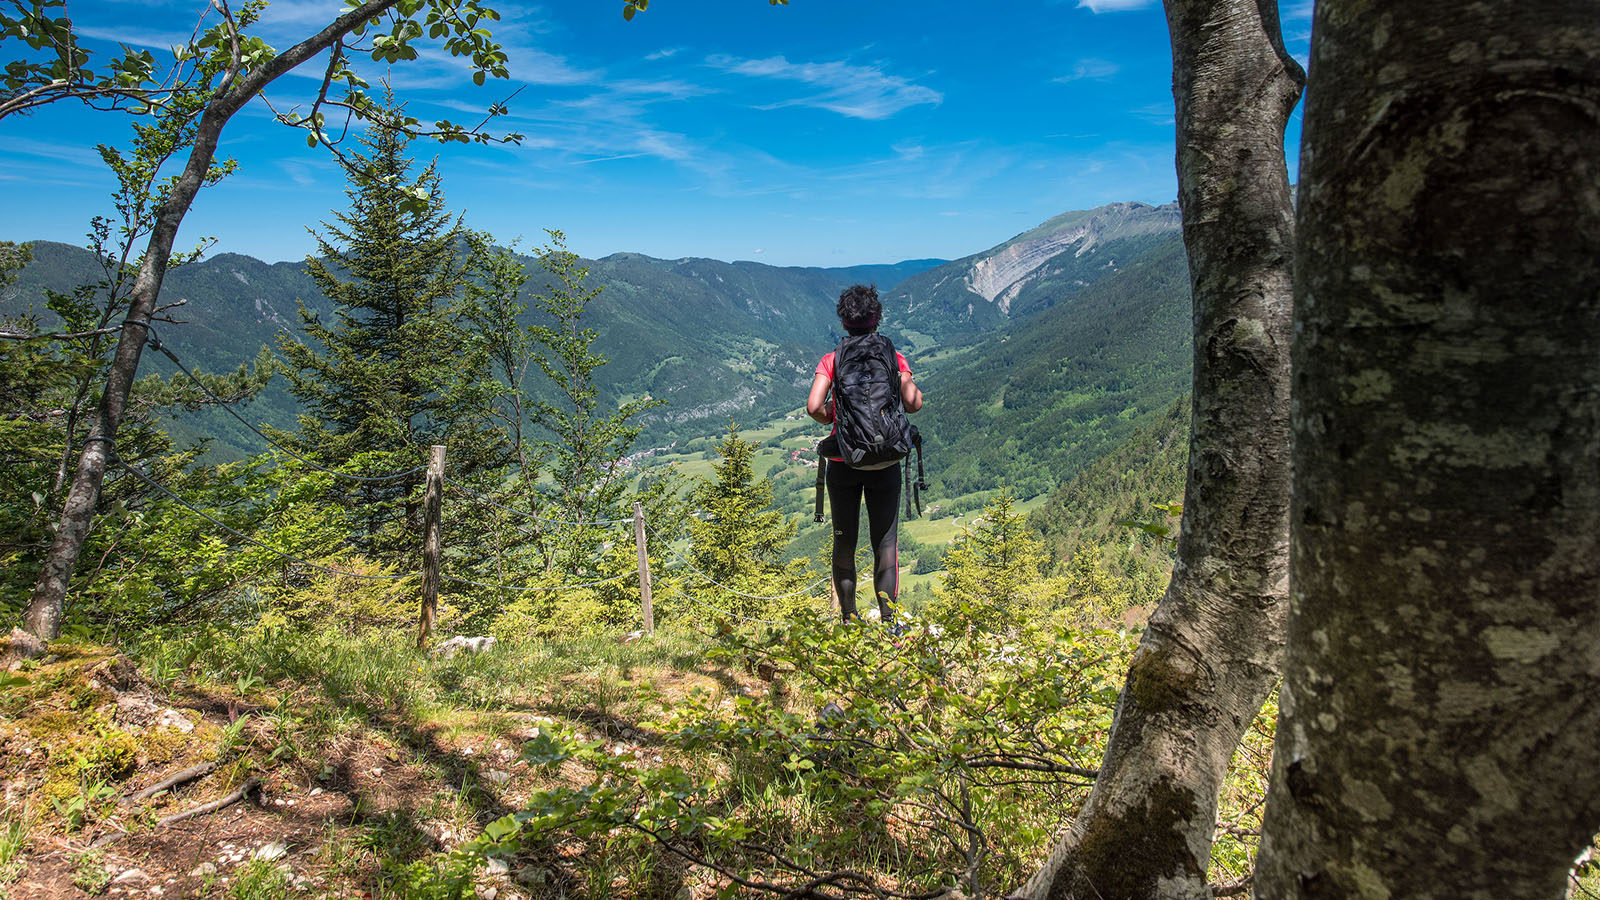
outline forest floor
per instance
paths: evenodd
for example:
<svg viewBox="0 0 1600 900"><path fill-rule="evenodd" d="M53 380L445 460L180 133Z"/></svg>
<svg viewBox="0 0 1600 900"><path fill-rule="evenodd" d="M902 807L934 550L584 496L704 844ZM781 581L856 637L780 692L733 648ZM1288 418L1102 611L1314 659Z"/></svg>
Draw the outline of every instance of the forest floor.
<svg viewBox="0 0 1600 900"><path fill-rule="evenodd" d="M640 722L692 690L727 696L766 690L760 678L707 663L700 635L663 633L625 645L612 637L538 643L445 659L419 655L396 641L373 643L340 636L221 638L210 633L135 640L119 652L105 646L59 642L16 683L0 689L0 781L5 785L0 828L0 898L154 897L261 898L404 896L415 867L473 837L554 778L520 760L520 746L542 726L559 722L611 745L648 748L654 736ZM610 872L602 854L580 866L480 872L476 895L485 898L567 894L563 885L545 883L557 870L584 872L586 895L609 894L597 886L626 886L626 872ZM211 772L140 802L128 798L176 773L203 763L218 764ZM165 826L157 820L225 797L252 781L260 785L239 802ZM695 897L693 880L680 880L671 895Z"/></svg>

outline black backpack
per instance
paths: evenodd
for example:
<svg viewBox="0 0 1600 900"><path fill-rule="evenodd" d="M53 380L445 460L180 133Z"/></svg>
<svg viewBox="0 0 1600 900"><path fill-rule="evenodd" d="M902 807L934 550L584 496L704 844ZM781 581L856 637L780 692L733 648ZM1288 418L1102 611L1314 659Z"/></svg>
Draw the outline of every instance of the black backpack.
<svg viewBox="0 0 1600 900"><path fill-rule="evenodd" d="M851 467L866 470L885 468L906 457L913 449L912 430L903 407L899 366L892 342L882 334L871 333L860 336L845 336L835 350L833 387L835 433L839 451L836 455Z"/></svg>
<svg viewBox="0 0 1600 900"><path fill-rule="evenodd" d="M870 334L844 337L835 349L833 391L835 432L818 445L819 456L817 521L821 521L821 490L827 458L837 457L853 468L867 470L886 468L907 457L915 448L918 452L917 504L920 508L920 490L927 488L922 476L921 441L917 429L909 423L903 406L901 375L893 342L879 333ZM908 515L914 515L910 490L906 496ZM912 487L907 468L906 475L908 487Z"/></svg>

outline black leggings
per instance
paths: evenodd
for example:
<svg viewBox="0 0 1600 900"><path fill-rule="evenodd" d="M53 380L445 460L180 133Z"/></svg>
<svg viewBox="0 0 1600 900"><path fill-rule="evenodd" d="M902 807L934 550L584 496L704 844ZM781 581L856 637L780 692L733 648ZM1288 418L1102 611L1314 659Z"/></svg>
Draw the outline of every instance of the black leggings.
<svg viewBox="0 0 1600 900"><path fill-rule="evenodd" d="M856 615L856 580L855 554L859 535L859 510L864 496L874 560L874 586L883 622L892 621L893 615L892 602L898 594L898 553L897 530L898 512L902 489L899 464L882 469L867 471L854 469L840 462L830 461L825 472L833 527L832 576L843 618L848 621Z"/></svg>

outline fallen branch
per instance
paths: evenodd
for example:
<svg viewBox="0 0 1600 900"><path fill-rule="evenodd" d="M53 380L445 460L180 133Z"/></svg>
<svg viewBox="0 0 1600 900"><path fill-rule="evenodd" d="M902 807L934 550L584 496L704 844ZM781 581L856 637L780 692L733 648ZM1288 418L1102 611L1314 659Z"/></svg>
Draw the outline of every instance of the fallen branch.
<svg viewBox="0 0 1600 900"><path fill-rule="evenodd" d="M163 828L187 819L207 814L230 806L243 799L260 786L261 781L260 777L252 776L233 792L221 798L179 813L172 814L157 821L151 830ZM96 839L91 845L91 849L100 849L118 839L132 833L114 823L110 824L119 830Z"/></svg>
<svg viewBox="0 0 1600 900"><path fill-rule="evenodd" d="M204 776L215 770L219 764L214 761L199 764L182 770L155 785L144 789L126 797L121 802L125 804L136 803L150 798L164 791Z"/></svg>
<svg viewBox="0 0 1600 900"><path fill-rule="evenodd" d="M243 783L238 789L224 797L179 813L172 814L157 821L155 828L166 827L184 820L217 811L240 801L260 785L262 779L253 775Z"/></svg>

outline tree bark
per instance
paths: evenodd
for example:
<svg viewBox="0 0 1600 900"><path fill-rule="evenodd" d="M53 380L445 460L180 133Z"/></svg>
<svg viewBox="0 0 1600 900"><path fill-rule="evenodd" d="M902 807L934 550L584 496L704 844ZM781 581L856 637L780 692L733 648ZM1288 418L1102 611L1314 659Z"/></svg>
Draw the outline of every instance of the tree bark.
<svg viewBox="0 0 1600 900"><path fill-rule="evenodd" d="M1257 880L1260 898L1560 898L1572 860L1600 828L1600 672L1594 649L1600 641L1600 466L1600 47L1600 11L1592 0L1494 0L1487 2L1321 0L1314 25L1311 100L1305 117L1296 298L1293 597L1278 741Z"/></svg>
<svg viewBox="0 0 1600 900"><path fill-rule="evenodd" d="M1289 362L1293 213L1283 151L1283 132L1301 91L1305 75L1283 48L1275 3L1264 0L1166 0L1174 63L1178 179L1194 304L1193 424L1182 527L1173 578L1134 656L1097 781L1079 818L1021 894L1031 898L1211 898L1206 879L1221 783L1238 742L1273 687L1280 663L1287 591Z"/></svg>
<svg viewBox="0 0 1600 900"><path fill-rule="evenodd" d="M432 445L426 476L425 500L423 506L422 582L417 650L426 650L436 619L438 594L441 584L442 514L442 499L446 446Z"/></svg>
<svg viewBox="0 0 1600 900"><path fill-rule="evenodd" d="M178 230L213 163L221 133L228 120L270 82L323 51L359 23L394 5L399 0L372 0L336 18L330 25L254 70L225 81L217 97L207 106L196 128L194 144L184 169L174 181L166 200L157 210L141 268L129 297L129 312L117 345L97 415L81 454L56 533L24 615L25 630L45 641L59 637L67 590L76 562L91 525L111 452L124 414Z"/></svg>

